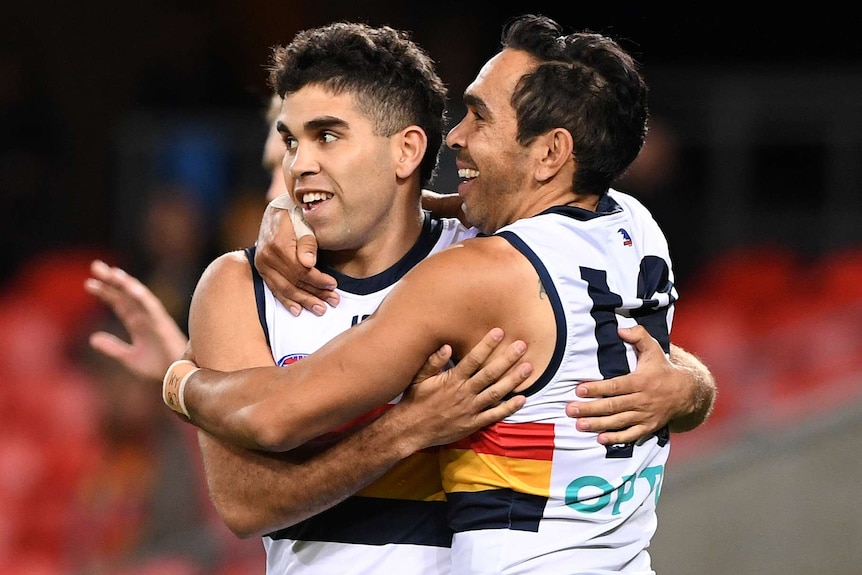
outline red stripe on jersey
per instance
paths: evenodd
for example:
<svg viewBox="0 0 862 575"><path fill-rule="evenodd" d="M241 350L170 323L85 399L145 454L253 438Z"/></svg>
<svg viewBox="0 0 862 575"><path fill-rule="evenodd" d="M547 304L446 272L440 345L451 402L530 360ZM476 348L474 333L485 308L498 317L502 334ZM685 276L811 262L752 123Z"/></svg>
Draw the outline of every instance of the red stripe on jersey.
<svg viewBox="0 0 862 575"><path fill-rule="evenodd" d="M555 432L554 424L542 423L499 423L447 446L448 449L469 449L477 453L481 453L523 459L529 459L549 461L553 459Z"/></svg>

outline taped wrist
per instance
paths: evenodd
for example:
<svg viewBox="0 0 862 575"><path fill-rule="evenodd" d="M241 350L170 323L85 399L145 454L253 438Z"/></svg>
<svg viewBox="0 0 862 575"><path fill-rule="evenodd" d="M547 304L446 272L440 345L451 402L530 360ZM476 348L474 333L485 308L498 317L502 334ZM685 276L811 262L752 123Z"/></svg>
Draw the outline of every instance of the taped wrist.
<svg viewBox="0 0 862 575"><path fill-rule="evenodd" d="M190 416L185 405L184 396L184 388L189 378L192 374L200 369L195 363L189 360L181 359L172 363L165 375L163 382L163 402L174 411L181 414L190 420Z"/></svg>

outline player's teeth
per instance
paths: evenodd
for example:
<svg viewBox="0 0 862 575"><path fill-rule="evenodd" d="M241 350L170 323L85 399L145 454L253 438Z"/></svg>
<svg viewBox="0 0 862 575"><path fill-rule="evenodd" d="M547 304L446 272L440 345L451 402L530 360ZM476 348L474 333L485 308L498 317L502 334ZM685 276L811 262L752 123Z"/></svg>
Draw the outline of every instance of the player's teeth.
<svg viewBox="0 0 862 575"><path fill-rule="evenodd" d="M332 197L332 194L320 192L313 192L309 193L305 193L302 197L302 203L311 203L315 201L321 201L326 200Z"/></svg>
<svg viewBox="0 0 862 575"><path fill-rule="evenodd" d="M458 172L459 177L467 179L476 178L480 174L478 170L468 169L459 169Z"/></svg>

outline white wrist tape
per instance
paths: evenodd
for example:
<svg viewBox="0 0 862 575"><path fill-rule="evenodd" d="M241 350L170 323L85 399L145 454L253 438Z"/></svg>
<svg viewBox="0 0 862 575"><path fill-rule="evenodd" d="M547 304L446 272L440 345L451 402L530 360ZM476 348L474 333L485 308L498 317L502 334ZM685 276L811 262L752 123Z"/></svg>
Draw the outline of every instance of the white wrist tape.
<svg viewBox="0 0 862 575"><path fill-rule="evenodd" d="M306 235L313 235L313 232L304 219L301 208L296 205L289 193L285 193L272 200L269 205L281 209L288 210L294 227L295 235L297 239Z"/></svg>
<svg viewBox="0 0 862 575"><path fill-rule="evenodd" d="M163 400L166 405L176 412L181 414L190 419L190 416L185 404L184 397L184 389L187 382L191 375L200 369L195 363L189 360L181 359L172 363L165 375L163 382Z"/></svg>

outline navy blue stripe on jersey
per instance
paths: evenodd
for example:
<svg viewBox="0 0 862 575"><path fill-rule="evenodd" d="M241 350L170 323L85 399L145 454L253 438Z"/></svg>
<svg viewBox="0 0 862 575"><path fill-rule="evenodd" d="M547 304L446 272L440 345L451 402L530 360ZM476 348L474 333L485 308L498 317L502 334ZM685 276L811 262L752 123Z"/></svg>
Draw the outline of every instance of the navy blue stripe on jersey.
<svg viewBox="0 0 862 575"><path fill-rule="evenodd" d="M394 543L446 547L450 547L452 535L446 524L446 501L413 501L394 499L373 498L354 496L331 508L296 525L279 530L268 535L271 539L291 539L299 541L319 541L373 545L381 545Z"/></svg>
<svg viewBox="0 0 862 575"><path fill-rule="evenodd" d="M595 323L595 335L598 347L597 352L598 369L604 378L610 378L630 373L627 357L627 351L625 343L621 340L618 334L618 324L616 310L622 307L622 300L620 296L611 292L607 282L607 271L580 267L581 277L588 285L588 293L592 303L590 314Z"/></svg>
<svg viewBox="0 0 862 575"><path fill-rule="evenodd" d="M429 255L440 237L443 230L443 224L438 220L432 219L430 213L426 211L424 215L423 227L419 237L411 249L397 262L392 266L380 273L367 278L356 278L348 276L322 262L317 267L322 271L334 277L340 290L357 295L367 295L381 290L399 281L406 273ZM322 255L319 259L325 259L325 255Z"/></svg>
<svg viewBox="0 0 862 575"><path fill-rule="evenodd" d="M267 324L265 313L264 281L256 268L254 264L254 258L256 250L256 246L252 246L244 249L245 254L249 263L251 270L254 287L255 296L258 318L263 330L266 339L267 345L271 347L270 342L269 330Z"/></svg>
<svg viewBox="0 0 862 575"><path fill-rule="evenodd" d="M456 532L460 532L484 529L507 529L537 532L547 501L547 497L521 493L506 488L468 492L446 493L449 509L449 527Z"/></svg>
<svg viewBox="0 0 862 575"><path fill-rule="evenodd" d="M653 309L660 304L656 299L646 300L648 296L658 293L668 294L671 305L676 299L673 295L673 283L669 279L669 269L666 261L658 256L645 256L641 263L638 281L638 296L646 301L641 310L632 310L631 316L651 334L660 344L665 353L669 353L670 339L667 321L668 306L663 306L658 309Z"/></svg>
<svg viewBox="0 0 862 575"><path fill-rule="evenodd" d="M546 292L554 314L556 326L556 340L553 354L546 369L536 381L529 387L518 392L517 395L529 396L545 387L555 375L563 359L567 334L567 327L563 307L555 285L542 261L531 248L526 245L522 239L513 232L504 230L497 235L505 239L529 261L536 271ZM506 397L512 397L515 393L511 393Z"/></svg>
<svg viewBox="0 0 862 575"><path fill-rule="evenodd" d="M605 195L600 198L596 211L593 211L578 207L565 205L559 206L553 206L542 212L538 215L552 213L563 215L579 221L587 221L605 215L619 212L623 209L614 199L607 195Z"/></svg>

